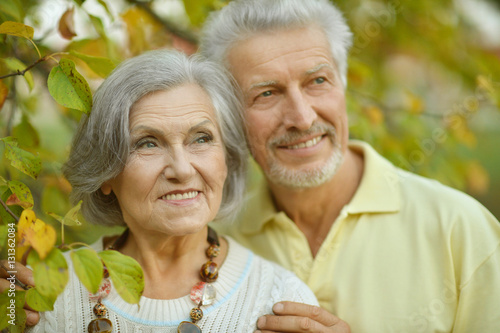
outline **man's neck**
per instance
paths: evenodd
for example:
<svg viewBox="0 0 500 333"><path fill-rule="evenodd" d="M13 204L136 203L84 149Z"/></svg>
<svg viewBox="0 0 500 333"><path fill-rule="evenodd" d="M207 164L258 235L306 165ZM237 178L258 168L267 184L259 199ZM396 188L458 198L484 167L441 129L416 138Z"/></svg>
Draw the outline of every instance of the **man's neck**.
<svg viewBox="0 0 500 333"><path fill-rule="evenodd" d="M324 184L313 188L300 190L287 188L274 184L270 184L270 188L278 210L285 212L289 218L293 220L298 227L304 234L308 240L312 255L315 257L328 232L339 215L343 207L350 202L356 191L360 183L363 173L363 157L349 149L346 153L344 161L336 174L331 180Z"/></svg>

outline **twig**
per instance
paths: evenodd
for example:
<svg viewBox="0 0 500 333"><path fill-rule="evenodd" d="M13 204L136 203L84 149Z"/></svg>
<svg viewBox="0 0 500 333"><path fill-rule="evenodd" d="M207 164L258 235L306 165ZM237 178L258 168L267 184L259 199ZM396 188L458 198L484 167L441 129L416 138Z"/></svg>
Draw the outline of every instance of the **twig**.
<svg viewBox="0 0 500 333"><path fill-rule="evenodd" d="M10 209L2 199L0 197L0 203L11 216L15 219L17 220L15 221L19 221L20 218L11 211Z"/></svg>
<svg viewBox="0 0 500 333"><path fill-rule="evenodd" d="M196 35L191 32L186 30L180 29L174 24L168 20L164 18L159 17L154 11L152 11L150 7L146 5L146 3L135 0L128 0L128 2L142 9L149 14L152 18L158 22L168 31L174 35L179 37L193 44L198 45L198 39Z"/></svg>
<svg viewBox="0 0 500 333"><path fill-rule="evenodd" d="M16 97L17 91L15 81L12 85L10 94L11 102L10 107L10 111L9 115L7 119L6 130L6 136L12 136L14 117L16 112L17 106L17 101Z"/></svg>
<svg viewBox="0 0 500 333"><path fill-rule="evenodd" d="M45 61L47 58L47 56L45 56L40 58L32 64L27 67L23 70L22 71L18 70L16 71L18 72L8 74L3 76L0 76L0 79L3 79L8 77L20 75L24 76L26 72L30 70L41 62Z"/></svg>

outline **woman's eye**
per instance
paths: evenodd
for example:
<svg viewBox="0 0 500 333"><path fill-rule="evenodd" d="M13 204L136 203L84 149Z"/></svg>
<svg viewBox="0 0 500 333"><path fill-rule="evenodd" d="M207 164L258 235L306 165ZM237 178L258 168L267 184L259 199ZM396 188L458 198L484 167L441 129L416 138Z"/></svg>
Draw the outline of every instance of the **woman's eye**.
<svg viewBox="0 0 500 333"><path fill-rule="evenodd" d="M207 143L211 141L211 137L209 136L202 136L198 138L195 141L195 142L200 144L205 143Z"/></svg>
<svg viewBox="0 0 500 333"><path fill-rule="evenodd" d="M146 148L148 149L157 147L157 146L154 142L150 141L142 141L144 142L139 142L137 145L138 148Z"/></svg>
<svg viewBox="0 0 500 333"><path fill-rule="evenodd" d="M314 78L314 83L317 84L321 84L325 82L325 78L323 77L319 77L315 79Z"/></svg>

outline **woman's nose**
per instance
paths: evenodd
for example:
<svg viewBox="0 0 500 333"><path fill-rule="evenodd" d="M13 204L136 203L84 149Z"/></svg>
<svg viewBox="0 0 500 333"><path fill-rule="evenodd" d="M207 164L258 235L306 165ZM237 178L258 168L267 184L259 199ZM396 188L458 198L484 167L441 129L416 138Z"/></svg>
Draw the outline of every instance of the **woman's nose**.
<svg viewBox="0 0 500 333"><path fill-rule="evenodd" d="M177 147L174 150L173 148L169 157L167 165L165 167L165 175L168 180L174 181L182 183L187 181L197 172L191 162L190 153L183 148Z"/></svg>

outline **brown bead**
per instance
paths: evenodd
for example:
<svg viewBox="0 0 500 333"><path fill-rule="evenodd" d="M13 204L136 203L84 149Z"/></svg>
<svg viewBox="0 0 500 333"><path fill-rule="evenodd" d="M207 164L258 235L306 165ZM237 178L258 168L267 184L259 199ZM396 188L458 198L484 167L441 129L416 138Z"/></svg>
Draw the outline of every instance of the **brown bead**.
<svg viewBox="0 0 500 333"><path fill-rule="evenodd" d="M105 318L99 318L91 321L88 326L88 333L111 333L112 331L112 325L111 321Z"/></svg>
<svg viewBox="0 0 500 333"><path fill-rule="evenodd" d="M200 272L201 279L205 282L213 282L217 279L218 275L218 267L216 263L212 261L208 260L204 265L202 265Z"/></svg>
<svg viewBox="0 0 500 333"><path fill-rule="evenodd" d="M190 322L184 321L178 326L177 332L180 333L202 333L201 329L195 324Z"/></svg>
<svg viewBox="0 0 500 333"><path fill-rule="evenodd" d="M218 256L220 252L220 247L215 244L212 244L207 248L206 253L207 257L211 258L210 259L214 258Z"/></svg>
<svg viewBox="0 0 500 333"><path fill-rule="evenodd" d="M196 322L202 319L203 317L203 311L198 307L194 307L190 312L190 317L193 322Z"/></svg>
<svg viewBox="0 0 500 333"><path fill-rule="evenodd" d="M109 278L109 272L107 268L105 267L107 266L103 266L103 278L105 279Z"/></svg>
<svg viewBox="0 0 500 333"><path fill-rule="evenodd" d="M102 303L98 303L94 306L93 310L94 314L98 317L100 317L105 316L107 312L107 308Z"/></svg>

